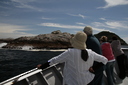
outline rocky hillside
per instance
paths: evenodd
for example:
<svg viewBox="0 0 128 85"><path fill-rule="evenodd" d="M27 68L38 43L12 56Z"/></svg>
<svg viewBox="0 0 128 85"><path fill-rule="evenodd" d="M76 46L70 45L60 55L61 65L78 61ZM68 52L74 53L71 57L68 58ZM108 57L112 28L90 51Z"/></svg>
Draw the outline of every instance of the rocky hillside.
<svg viewBox="0 0 128 85"><path fill-rule="evenodd" d="M16 39L15 39L9 43L5 46L3 48L18 49L22 48L20 47L23 46L33 46L33 49L41 49L45 48L50 49L67 48L71 46L70 43L70 39L72 35L73 37L73 34L67 33L66 32L62 33L60 32L62 31L57 30L59 31L53 31L52 33L48 34L41 34L36 36L30 37L20 37Z"/></svg>
<svg viewBox="0 0 128 85"><path fill-rule="evenodd" d="M107 36L108 40L108 42L110 42L111 43L113 35L114 36L115 36L120 40L122 45L127 45L127 43L117 35L114 33L107 31L103 31L97 34L94 35L96 36L99 40L101 36Z"/></svg>
<svg viewBox="0 0 128 85"><path fill-rule="evenodd" d="M16 39L10 39L10 43L9 40L4 41L5 42L7 41L8 44L2 48L18 49L21 49L22 46L32 46L34 50L35 49L45 49L43 48L50 49L56 49L67 48L71 47L70 43L70 39L73 35L74 37L74 34L71 34L66 32L62 33L62 32L58 30L59 31L53 31L52 33L48 34L41 34L36 36L28 37L20 37ZM127 43L117 35L113 33L106 31L102 31L104 32L101 32L97 34L94 35L96 36L99 40L102 35L103 37L103 35L108 37L108 41L111 41L111 37L114 35L116 35L120 40L122 45L127 45Z"/></svg>
<svg viewBox="0 0 128 85"><path fill-rule="evenodd" d="M15 39L11 38L7 38L5 39L0 39L0 43L4 43L4 42L8 43L13 41Z"/></svg>

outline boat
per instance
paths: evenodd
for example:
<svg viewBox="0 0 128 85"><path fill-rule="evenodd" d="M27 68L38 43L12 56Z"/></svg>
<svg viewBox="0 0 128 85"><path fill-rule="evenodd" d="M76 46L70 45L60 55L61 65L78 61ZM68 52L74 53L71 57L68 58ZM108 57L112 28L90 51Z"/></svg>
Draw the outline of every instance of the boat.
<svg viewBox="0 0 128 85"><path fill-rule="evenodd" d="M57 65L49 66L48 68L41 70L43 69L39 69L35 68L33 69L18 75L4 81L0 83L0 85L62 85L63 79L63 73L64 63L59 63L61 64L55 64ZM118 75L117 77L117 73L114 67L114 75L116 79L117 83L116 81L116 85L128 85L128 80L127 76L124 80L119 79ZM106 75L104 71L103 81L104 79L104 85L108 85L107 82ZM128 56L128 48L122 48L126 55Z"/></svg>

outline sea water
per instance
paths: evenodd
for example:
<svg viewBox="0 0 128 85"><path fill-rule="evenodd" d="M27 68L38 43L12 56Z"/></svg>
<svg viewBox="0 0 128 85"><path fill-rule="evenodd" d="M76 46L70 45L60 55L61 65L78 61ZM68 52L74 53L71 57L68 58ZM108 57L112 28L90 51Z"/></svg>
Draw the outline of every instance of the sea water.
<svg viewBox="0 0 128 85"><path fill-rule="evenodd" d="M1 47L7 44L5 43L1 43L3 44L0 44L0 82L1 82L15 76L30 70L36 68L37 65L41 63L41 64L46 62L51 58L55 56L60 54L66 50L66 49L51 50L49 49L50 50L44 49L29 49L33 47L28 46L23 47L23 49L18 50L6 49L2 49ZM126 46L122 46L122 48L128 48L127 44ZM127 83L128 82L127 80L126 82L127 78L124 83ZM123 85L128 85L126 84L125 84Z"/></svg>
<svg viewBox="0 0 128 85"><path fill-rule="evenodd" d="M0 82L4 81L5 80L15 76L19 74L23 73L32 69L36 68L37 65L41 63L41 64L47 62L47 60L48 60L53 57L57 55L58 55L64 51L62 49L61 51L59 50L60 51L54 50L55 51L51 50L47 51L48 50L43 51L35 50L37 51L21 50L14 50L4 49L0 49Z"/></svg>

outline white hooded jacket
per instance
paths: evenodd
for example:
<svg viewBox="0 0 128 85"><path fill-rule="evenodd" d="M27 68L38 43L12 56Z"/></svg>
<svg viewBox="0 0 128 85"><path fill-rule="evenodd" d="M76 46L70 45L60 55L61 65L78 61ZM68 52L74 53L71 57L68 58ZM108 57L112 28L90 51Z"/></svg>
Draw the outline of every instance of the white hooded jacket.
<svg viewBox="0 0 128 85"><path fill-rule="evenodd" d="M50 65L57 64L57 63L61 63L65 62L64 72L63 74L64 76L63 81L63 85L86 85L92 81L94 77L94 73L93 75L90 71L89 73L89 68L92 66L94 61L101 62L104 64L106 64L108 60L104 56L100 55L89 49L86 49L88 53L88 57L89 56L87 60L88 61L84 61L81 57L81 51L80 49L72 48L73 49L69 49L61 54L55 57L54 57L47 62L50 62Z"/></svg>

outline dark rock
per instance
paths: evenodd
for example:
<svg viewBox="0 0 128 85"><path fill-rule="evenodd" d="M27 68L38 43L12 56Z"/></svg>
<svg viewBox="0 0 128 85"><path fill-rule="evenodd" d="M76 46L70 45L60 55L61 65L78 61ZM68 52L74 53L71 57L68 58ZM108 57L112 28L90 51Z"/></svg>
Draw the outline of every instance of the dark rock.
<svg viewBox="0 0 128 85"><path fill-rule="evenodd" d="M107 36L108 40L108 42L110 42L111 43L113 35L114 36L116 36L120 41L122 46L123 45L128 45L126 42L117 35L114 33L107 31L103 31L97 34L94 35L96 36L99 40L101 36Z"/></svg>
<svg viewBox="0 0 128 85"><path fill-rule="evenodd" d="M4 42L8 43L13 41L15 39L11 38L6 38L8 39L0 39L0 43L6 43Z"/></svg>
<svg viewBox="0 0 128 85"><path fill-rule="evenodd" d="M59 30L55 31L54 31L50 34L61 34L61 31Z"/></svg>

